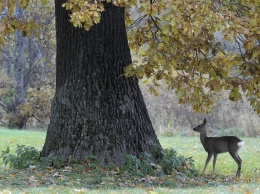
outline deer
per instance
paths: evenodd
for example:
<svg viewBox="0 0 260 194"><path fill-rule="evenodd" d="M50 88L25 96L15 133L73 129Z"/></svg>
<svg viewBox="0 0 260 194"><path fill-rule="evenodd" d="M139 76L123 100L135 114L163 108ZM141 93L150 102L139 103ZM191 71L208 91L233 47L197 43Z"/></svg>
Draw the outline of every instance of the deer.
<svg viewBox="0 0 260 194"><path fill-rule="evenodd" d="M229 152L229 153L235 161L237 163L238 167L236 174L236 178L240 178L241 169L242 163L242 161L239 155L238 156L238 151L243 147L244 143L242 140L235 136L231 136L211 137L207 137L206 125L207 121L208 120L204 119L203 123L192 129L195 131L200 133L200 139L203 146L205 150L208 154L204 168L202 174L204 174L208 164L212 157L213 156L214 156L213 163L213 174L215 171L215 167L218 154L222 153Z"/></svg>

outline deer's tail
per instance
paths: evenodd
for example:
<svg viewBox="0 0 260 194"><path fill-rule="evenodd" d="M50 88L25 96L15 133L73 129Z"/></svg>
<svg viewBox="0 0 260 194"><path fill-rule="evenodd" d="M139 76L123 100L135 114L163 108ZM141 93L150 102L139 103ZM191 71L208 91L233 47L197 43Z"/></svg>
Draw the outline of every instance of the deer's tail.
<svg viewBox="0 0 260 194"><path fill-rule="evenodd" d="M243 147L244 145L244 143L245 142L241 141L237 143L237 145L239 148L239 149Z"/></svg>

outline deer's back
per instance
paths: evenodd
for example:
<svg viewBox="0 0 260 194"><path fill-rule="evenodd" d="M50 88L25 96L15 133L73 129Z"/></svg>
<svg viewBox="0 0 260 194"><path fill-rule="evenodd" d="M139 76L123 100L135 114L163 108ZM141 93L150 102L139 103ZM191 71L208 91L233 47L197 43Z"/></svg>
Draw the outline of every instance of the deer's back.
<svg viewBox="0 0 260 194"><path fill-rule="evenodd" d="M243 141L234 136L223 136L221 137L209 137L206 139L204 147L207 152L220 153L224 153L230 150L231 148L236 149L239 141L240 142Z"/></svg>

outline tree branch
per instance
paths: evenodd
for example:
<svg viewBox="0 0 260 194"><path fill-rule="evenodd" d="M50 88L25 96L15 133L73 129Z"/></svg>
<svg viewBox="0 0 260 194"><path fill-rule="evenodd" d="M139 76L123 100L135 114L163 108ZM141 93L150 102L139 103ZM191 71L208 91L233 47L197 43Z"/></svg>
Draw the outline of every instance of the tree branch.
<svg viewBox="0 0 260 194"><path fill-rule="evenodd" d="M3 111L8 112L8 108L7 105L6 105L0 101L0 106L5 110Z"/></svg>
<svg viewBox="0 0 260 194"><path fill-rule="evenodd" d="M134 26L139 25L142 20L147 16L148 16L148 14L144 14L146 15L141 16L137 19L129 26L125 29L130 29L136 27Z"/></svg>

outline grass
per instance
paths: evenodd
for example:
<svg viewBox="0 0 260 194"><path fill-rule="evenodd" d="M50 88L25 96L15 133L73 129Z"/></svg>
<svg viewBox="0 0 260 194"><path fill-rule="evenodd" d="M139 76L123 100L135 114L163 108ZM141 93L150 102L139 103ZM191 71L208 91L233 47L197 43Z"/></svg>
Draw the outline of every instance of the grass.
<svg viewBox="0 0 260 194"><path fill-rule="evenodd" d="M152 184L144 184L140 181L140 185L130 186L124 185L124 180L119 183L111 176L106 176L100 171L86 172L82 173L72 172L68 172L63 169L56 170L51 168L43 169L38 169L35 171L25 171L11 170L1 165L0 168L0 193L76 193L155 193L196 193L200 194L217 193L260 193L260 158L260 138L243 138L245 145L240 154L243 161L242 170L242 176L241 180L235 180L230 177L234 177L237 168L236 164L229 154L220 154L217 161L216 174L211 175L212 169L212 160L206 171L206 177L210 180L214 180L218 183L212 185L200 183L183 188L179 184L177 187L157 187ZM192 157L195 161L196 168L201 172L204 166L207 155L202 146L198 136L194 137L160 137L160 142L164 148L174 148L178 153L187 157ZM28 131L0 129L0 151L5 150L8 145L13 153L17 144L23 144L34 147L40 150L45 140L45 132L39 131ZM36 180L44 182L44 184L36 184ZM169 179L174 182L174 178ZM230 179L231 183L227 183Z"/></svg>
<svg viewBox="0 0 260 194"><path fill-rule="evenodd" d="M8 147L9 145L11 150L15 150L17 144L22 145L33 146L37 149L41 150L44 143L46 134L46 132L40 131L32 131L22 130L6 129L0 128L0 151L6 149L7 145Z"/></svg>

